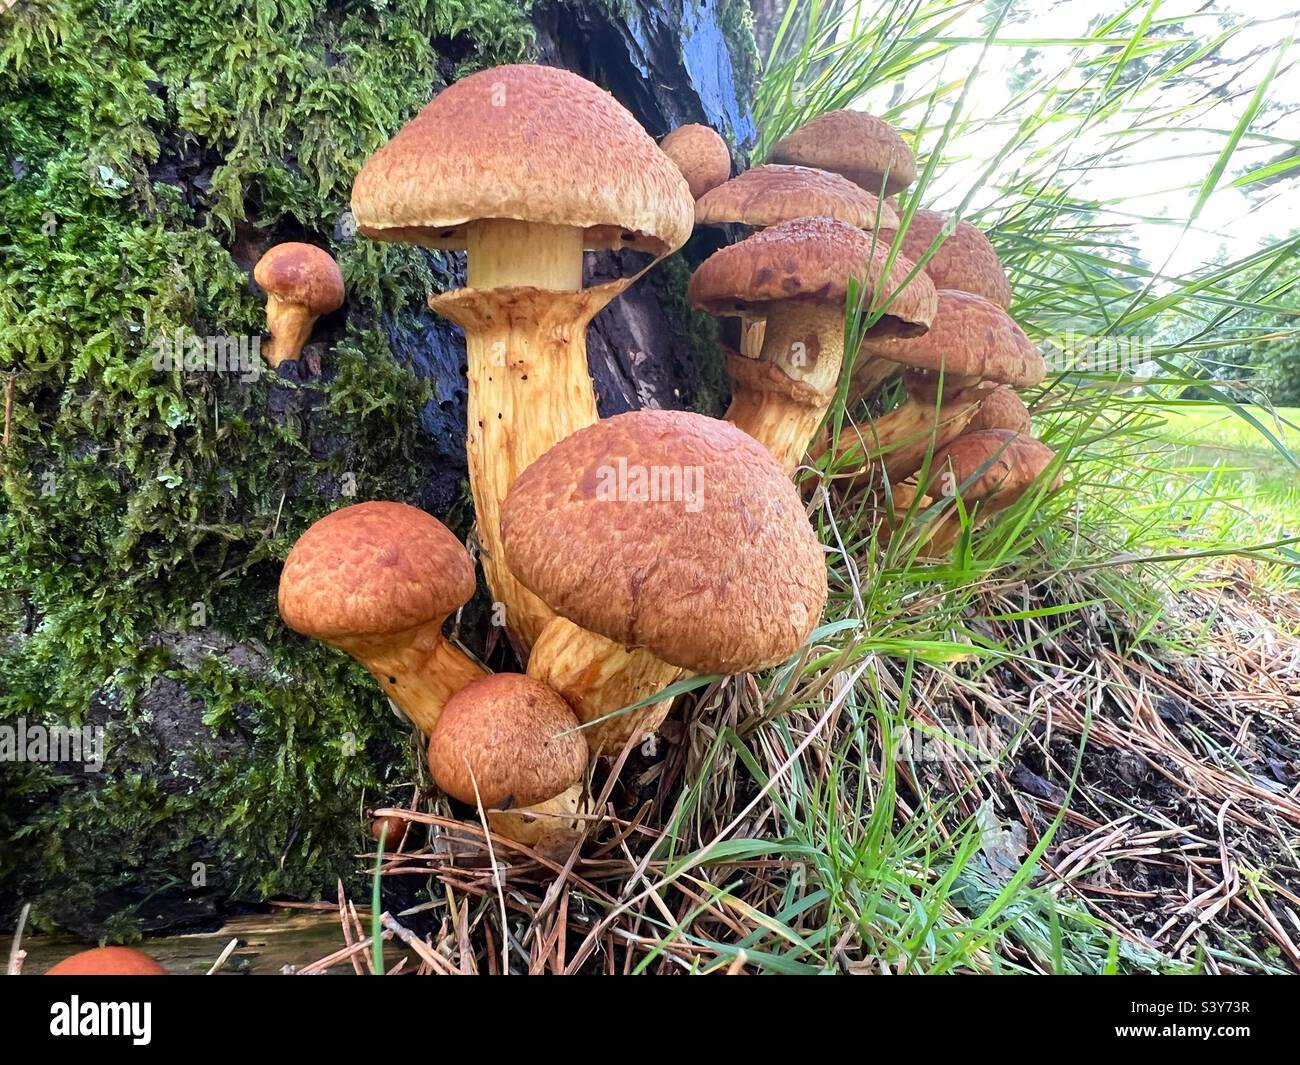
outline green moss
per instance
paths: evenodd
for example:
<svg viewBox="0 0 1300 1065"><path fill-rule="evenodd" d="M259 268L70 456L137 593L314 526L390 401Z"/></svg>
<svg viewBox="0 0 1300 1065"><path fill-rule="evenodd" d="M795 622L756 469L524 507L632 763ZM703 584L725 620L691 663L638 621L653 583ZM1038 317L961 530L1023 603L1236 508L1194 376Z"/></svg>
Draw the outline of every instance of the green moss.
<svg viewBox="0 0 1300 1065"><path fill-rule="evenodd" d="M0 892L34 904L34 920L129 938L147 917L134 888L193 895L196 862L216 895L309 894L351 871L361 808L410 771L398 752L402 731L365 674L342 656L285 632L275 612L276 564L309 521L337 505L339 477L353 473L360 497L418 498L425 451L418 418L429 388L394 361L376 321L418 310L433 278L419 252L346 240L332 245L349 281L349 314L330 344L330 385L153 369L152 344L161 335L258 335L264 309L251 292L241 246L259 230L327 241L343 217L356 167L426 101L445 71L525 58L533 46L524 3L493 0L332 4L309 0L176 4L159 0L57 0L23 5L0 20L0 154L14 179L0 186L0 229L5 275L0 290L0 376L16 374L12 442L0 461L0 721L90 722L107 728L107 764L97 775L58 764L5 765L0 801ZM199 603L207 628L191 628Z"/></svg>

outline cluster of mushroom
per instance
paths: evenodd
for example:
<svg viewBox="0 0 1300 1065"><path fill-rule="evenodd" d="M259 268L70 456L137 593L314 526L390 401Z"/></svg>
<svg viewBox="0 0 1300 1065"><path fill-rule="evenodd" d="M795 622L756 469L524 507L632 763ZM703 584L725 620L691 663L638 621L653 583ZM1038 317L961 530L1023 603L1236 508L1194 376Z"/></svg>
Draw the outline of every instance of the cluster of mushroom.
<svg viewBox="0 0 1300 1065"><path fill-rule="evenodd" d="M305 531L286 559L279 588L279 609L288 626L346 651L365 666L391 700L428 738L428 762L435 781L452 798L479 808L497 834L546 849L567 843L584 819L589 761L657 729L668 709L662 689L687 673L737 673L773 666L799 650L821 616L827 590L823 553L793 484L770 453L734 425L692 413L643 410L599 421L584 338L591 318L636 278L584 286L584 250L633 248L662 259L691 234L695 199L678 166L611 96L571 72L534 66L506 66L471 75L443 91L364 165L354 184L352 210L363 236L467 253L466 287L430 298L430 306L465 329L468 367L468 462L484 578L527 674L490 673L444 634L444 624L476 590L472 559L448 529L417 508L394 502L367 502L334 511Z"/></svg>
<svg viewBox="0 0 1300 1065"><path fill-rule="evenodd" d="M896 131L878 118L855 111L825 113L775 143L769 162L725 182L705 181L708 132L693 132L678 164L697 181L696 225L736 224L753 234L715 253L694 273L688 295L694 307L739 321L738 342L726 355L733 399L726 417L765 444L790 472L810 450L819 460L831 446L825 435L815 441L842 377L848 279L857 280L867 327L852 364L848 405L870 397L901 372L907 399L894 410L861 424L824 463L847 492L893 493L879 509L886 533L915 500L927 508L934 501L921 489L960 499L982 521L1019 498L1051 464L1054 453L1029 435L1030 413L1013 389L1037 386L1045 375L1044 359L1007 312L1012 296L1005 272L988 240L976 227L933 211L915 210L904 228L894 197L916 180L917 161ZM956 507L938 508L923 531L925 551L939 555L949 550L961 526ZM916 481L930 457L933 475L922 487Z"/></svg>

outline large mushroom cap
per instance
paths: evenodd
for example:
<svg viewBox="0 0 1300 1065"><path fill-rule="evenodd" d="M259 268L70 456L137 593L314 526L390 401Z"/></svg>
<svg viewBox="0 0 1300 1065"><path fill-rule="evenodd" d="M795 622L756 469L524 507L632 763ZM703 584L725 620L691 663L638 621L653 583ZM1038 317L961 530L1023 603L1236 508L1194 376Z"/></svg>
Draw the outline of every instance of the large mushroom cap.
<svg viewBox="0 0 1300 1065"><path fill-rule="evenodd" d="M698 124L686 124L672 131L660 142L661 149L676 165L687 182L693 197L697 200L711 190L727 181L731 171L730 153L723 138L711 127Z"/></svg>
<svg viewBox="0 0 1300 1065"><path fill-rule="evenodd" d="M836 172L875 194L884 186L886 196L894 194L913 184L917 175L917 165L913 153L898 133L885 121L859 111L841 110L822 114L776 142L770 154L772 162L814 167Z"/></svg>
<svg viewBox="0 0 1300 1065"><path fill-rule="evenodd" d="M352 210L361 232L372 239L410 242L438 248L464 249L466 222L501 219L583 228L588 248L632 247L661 254L681 246L691 233L693 201L683 175L627 110L604 90L568 70L519 64L483 70L456 82L440 93L364 164L353 185Z"/></svg>
<svg viewBox="0 0 1300 1065"><path fill-rule="evenodd" d="M878 226L894 230L900 223L893 207L838 174L806 167L770 164L755 167L716 187L700 198L695 209L696 225L718 225L737 223L757 228L772 226L798 218L810 216L833 218L864 230L873 230Z"/></svg>
<svg viewBox="0 0 1300 1065"><path fill-rule="evenodd" d="M976 226L960 220L952 231L934 251L923 267L938 289L956 289L977 294L1005 309L1011 305L1011 288L1004 269L987 237ZM901 254L915 262L919 262L949 221L949 215L929 210L916 210L901 243Z"/></svg>
<svg viewBox="0 0 1300 1065"><path fill-rule="evenodd" d="M689 282L688 298L692 305L718 315L735 315L761 304L794 300L844 305L851 277L875 295L873 306L879 309L893 292L880 331L912 336L924 330L935 315L935 291L929 279L919 271L908 281L914 265L897 256L887 275L889 244L847 223L828 218L801 218L769 227L736 244L721 248L698 268Z"/></svg>
<svg viewBox="0 0 1300 1065"><path fill-rule="evenodd" d="M166 969L150 956L136 949L119 946L95 948L80 952L62 960L49 969L44 975L166 975Z"/></svg>
<svg viewBox="0 0 1300 1065"><path fill-rule="evenodd" d="M287 557L280 578L278 598L282 619L297 632L325 641L398 632L445 617L469 600L475 591L474 567L462 544L439 521L415 507L395 502L373 501L347 507L322 517L299 538Z"/></svg>
<svg viewBox="0 0 1300 1065"><path fill-rule="evenodd" d="M506 498L502 526L507 561L518 579L565 618L628 648L644 648L669 663L699 672L737 673L762 668L785 659L802 644L819 619L828 589L822 551L791 481L764 446L731 424L688 412L643 410L614 417L578 431L534 462L517 481Z"/></svg>
<svg viewBox="0 0 1300 1065"><path fill-rule="evenodd" d="M1056 455L1050 448L1031 436L1003 429L990 429L962 435L935 453L932 470L945 472L940 482L940 490L947 495L959 494L967 507L979 501L987 510L1000 509L1010 505L1024 494L1051 464Z"/></svg>
<svg viewBox="0 0 1300 1065"><path fill-rule="evenodd" d="M532 806L559 795L582 778L588 759L588 747L578 721L566 702L546 685L525 675L504 673L485 676L457 692L447 703L432 733L428 753L429 766L439 787L454 798L472 804L481 799L484 809Z"/></svg>
<svg viewBox="0 0 1300 1065"><path fill-rule="evenodd" d="M328 314L341 306L344 300L344 281L338 265L329 253L313 245L295 242L288 242L273 246L259 260L254 269L254 279L261 288L283 302L303 305L314 316Z"/></svg>
<svg viewBox="0 0 1300 1065"><path fill-rule="evenodd" d="M927 333L913 337L869 337L863 344L864 353L915 368L933 372L941 370L950 378L973 377L1020 387L1030 387L1041 382L1047 370L1041 354L1006 311L982 297L959 290L939 290L936 311Z"/></svg>

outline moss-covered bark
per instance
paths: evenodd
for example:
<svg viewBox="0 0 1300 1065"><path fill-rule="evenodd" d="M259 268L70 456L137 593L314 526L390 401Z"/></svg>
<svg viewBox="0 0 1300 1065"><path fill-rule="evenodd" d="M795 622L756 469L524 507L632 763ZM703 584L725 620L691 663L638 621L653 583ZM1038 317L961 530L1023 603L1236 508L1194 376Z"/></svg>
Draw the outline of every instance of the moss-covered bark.
<svg viewBox="0 0 1300 1065"><path fill-rule="evenodd" d="M104 727L107 760L99 773L71 763L0 762L0 915L29 900L35 923L116 938L209 915L235 898L311 894L352 872L366 806L392 797L420 771L418 752L365 673L341 655L287 633L274 610L279 563L300 531L323 513L359 498L399 498L422 505L462 532L467 529L459 336L424 310L425 294L452 284L451 263L415 249L353 239L346 208L354 170L444 83L468 68L534 56L533 5L506 0L443 2L49 0L0 15L0 381L14 381L10 441L0 457L0 723L73 723ZM156 370L153 356L159 337L258 337L263 313L248 276L262 249L281 239L307 239L331 248L348 283L346 308L320 321L301 363L246 381L238 373ZM657 302L680 317L681 269L665 274ZM682 402L715 405L712 378L698 370ZM704 347L698 323L679 328L682 351ZM609 349L618 346L617 317L605 325ZM491 644L486 623L473 638Z"/></svg>

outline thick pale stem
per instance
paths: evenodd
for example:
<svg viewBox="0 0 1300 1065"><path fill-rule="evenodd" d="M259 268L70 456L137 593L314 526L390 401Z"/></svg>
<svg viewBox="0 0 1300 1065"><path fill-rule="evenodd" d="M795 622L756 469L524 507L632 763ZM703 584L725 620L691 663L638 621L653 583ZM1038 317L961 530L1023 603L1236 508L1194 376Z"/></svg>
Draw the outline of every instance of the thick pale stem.
<svg viewBox="0 0 1300 1065"><path fill-rule="evenodd" d="M546 225L505 219L475 221L469 225L466 233L467 271L466 287L479 290L502 288L535 287L557 292L574 292L582 289L583 267L583 230L578 227Z"/></svg>
<svg viewBox="0 0 1300 1065"><path fill-rule="evenodd" d="M555 444L598 419L586 353L586 329L593 316L631 282L625 279L587 289L562 291L549 288L467 288L430 299L431 308L465 328L468 359L468 404L467 455L485 576L494 599L504 607L506 627L524 658L553 612L515 580L506 564L500 538L500 515L505 495L520 473ZM482 279L476 268L471 240L471 275ZM551 279L557 284L572 282L557 273Z"/></svg>
<svg viewBox="0 0 1300 1065"><path fill-rule="evenodd" d="M584 725L654 695L687 674L684 669L663 662L645 650L628 650L563 618L556 617L548 624L534 646L528 665L528 675L544 682L566 699ZM591 752L616 755L628 739L656 732L671 707L671 698L611 718L584 729Z"/></svg>
<svg viewBox="0 0 1300 1065"><path fill-rule="evenodd" d="M937 406L933 402L910 397L895 410L861 428L854 449L859 460L868 461L868 468L854 476L850 483L856 487L864 485L878 469L884 469L892 483L898 483L920 470L927 455L945 446L963 432L980 406L982 394L973 388Z"/></svg>
<svg viewBox="0 0 1300 1065"><path fill-rule="evenodd" d="M360 662L374 677L387 695L426 736L430 734L449 698L487 671L443 637L440 620L396 634L371 637L360 637L338 642L338 646Z"/></svg>
<svg viewBox="0 0 1300 1065"><path fill-rule="evenodd" d="M795 470L803 458L824 415L833 398L843 358L843 310L839 306L794 302L772 304L765 322L762 347L757 360L731 354L727 362L732 384L732 403L725 418L765 445L789 473Z"/></svg>
<svg viewBox="0 0 1300 1065"><path fill-rule="evenodd" d="M312 315L304 305L282 301L273 295L268 295L266 314L268 330L272 340L261 345L261 353L272 369L277 368L282 361L298 359L318 316Z"/></svg>

